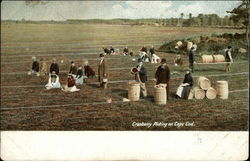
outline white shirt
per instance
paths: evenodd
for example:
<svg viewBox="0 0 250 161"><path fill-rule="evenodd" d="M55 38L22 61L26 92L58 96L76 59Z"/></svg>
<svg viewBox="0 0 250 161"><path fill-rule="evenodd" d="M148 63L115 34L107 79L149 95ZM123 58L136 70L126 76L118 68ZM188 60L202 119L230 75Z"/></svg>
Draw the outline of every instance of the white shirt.
<svg viewBox="0 0 250 161"><path fill-rule="evenodd" d="M233 60L231 54L231 50L228 50L228 55L230 59L231 63Z"/></svg>

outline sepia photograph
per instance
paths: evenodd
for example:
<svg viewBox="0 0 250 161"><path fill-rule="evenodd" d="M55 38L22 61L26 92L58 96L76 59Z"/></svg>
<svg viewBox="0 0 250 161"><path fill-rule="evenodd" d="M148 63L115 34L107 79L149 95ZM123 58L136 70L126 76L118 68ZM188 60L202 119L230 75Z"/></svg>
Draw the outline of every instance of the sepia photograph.
<svg viewBox="0 0 250 161"><path fill-rule="evenodd" d="M1 1L1 131L104 131L109 132L114 131L169 132L173 131L182 132L192 131L219 132L248 132L249 128L249 28L249 1L245 0L223 1L47 1L39 0L9 1Z"/></svg>

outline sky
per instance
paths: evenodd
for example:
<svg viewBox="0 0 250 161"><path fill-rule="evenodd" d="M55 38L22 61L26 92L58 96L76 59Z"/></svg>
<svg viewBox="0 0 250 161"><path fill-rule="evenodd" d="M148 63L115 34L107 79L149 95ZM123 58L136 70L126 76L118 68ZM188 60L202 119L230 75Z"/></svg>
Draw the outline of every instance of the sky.
<svg viewBox="0 0 250 161"><path fill-rule="evenodd" d="M181 12L182 14L183 12L186 18L190 12L193 16L197 16L199 13L208 14L216 14L223 17L223 16L227 15L226 11L231 10L239 5L242 1L52 1L41 3L32 3L27 5L24 1L2 1L1 6L1 20L19 20L23 19L28 20L52 20L59 21L69 19L102 19L125 18L131 19L146 18L163 18L180 17Z"/></svg>

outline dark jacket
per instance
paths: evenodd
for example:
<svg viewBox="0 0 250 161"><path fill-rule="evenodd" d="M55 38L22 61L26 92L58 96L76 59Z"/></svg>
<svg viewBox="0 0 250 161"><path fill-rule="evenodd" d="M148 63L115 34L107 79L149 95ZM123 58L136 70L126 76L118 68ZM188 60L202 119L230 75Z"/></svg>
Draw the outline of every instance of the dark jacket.
<svg viewBox="0 0 250 161"><path fill-rule="evenodd" d="M191 50L189 53L189 63L192 64L193 64L193 63L195 60L195 56L194 51Z"/></svg>
<svg viewBox="0 0 250 161"><path fill-rule="evenodd" d="M138 72L141 82L144 83L147 81L147 71L145 67L143 66L142 65L139 72ZM137 81L137 75L136 73L135 78ZM138 69L138 66L137 67Z"/></svg>
<svg viewBox="0 0 250 161"><path fill-rule="evenodd" d="M167 83L167 85L170 79L170 70L168 66L166 64L165 67L162 65L160 65L157 69L156 74L155 72L155 77L157 81L156 84L165 83L163 84Z"/></svg>
<svg viewBox="0 0 250 161"><path fill-rule="evenodd" d="M37 71L35 72L39 72L39 63L36 61L35 60L32 64L32 70Z"/></svg>
<svg viewBox="0 0 250 161"><path fill-rule="evenodd" d="M114 48L111 47L110 49L110 53L114 53L115 52Z"/></svg>
<svg viewBox="0 0 250 161"><path fill-rule="evenodd" d="M82 69L78 69L76 76L76 78L79 78L83 76L83 70Z"/></svg>
<svg viewBox="0 0 250 161"><path fill-rule="evenodd" d="M85 65L84 68L85 76L90 77L91 76L95 76L95 72L89 65Z"/></svg>
<svg viewBox="0 0 250 161"><path fill-rule="evenodd" d="M126 53L130 52L129 51L128 48L124 48L123 52Z"/></svg>
<svg viewBox="0 0 250 161"><path fill-rule="evenodd" d="M71 66L70 69L69 73L76 75L77 73L77 67L75 66Z"/></svg>
<svg viewBox="0 0 250 161"><path fill-rule="evenodd" d="M192 88L193 84L193 79L191 73L187 73L189 74L185 74L184 80L183 83L189 83Z"/></svg>
<svg viewBox="0 0 250 161"><path fill-rule="evenodd" d="M106 48L103 49L105 53L110 54L110 50Z"/></svg>
<svg viewBox="0 0 250 161"><path fill-rule="evenodd" d="M50 72L51 74L54 70L55 72L58 76L59 72L59 67L57 63L52 63L50 67Z"/></svg>
<svg viewBox="0 0 250 161"><path fill-rule="evenodd" d="M152 56L155 52L155 49L154 48L150 48L149 52L150 52Z"/></svg>

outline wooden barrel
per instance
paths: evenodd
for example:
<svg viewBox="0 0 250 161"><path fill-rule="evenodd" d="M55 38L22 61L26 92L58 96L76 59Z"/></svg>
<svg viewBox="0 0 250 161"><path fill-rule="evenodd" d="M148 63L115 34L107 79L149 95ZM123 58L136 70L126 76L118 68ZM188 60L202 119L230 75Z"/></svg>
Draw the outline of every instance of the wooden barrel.
<svg viewBox="0 0 250 161"><path fill-rule="evenodd" d="M128 99L131 101L138 101L140 97L140 84L136 82L129 82L128 95Z"/></svg>
<svg viewBox="0 0 250 161"><path fill-rule="evenodd" d="M187 49L190 50L193 45L193 43L188 41L187 44Z"/></svg>
<svg viewBox="0 0 250 161"><path fill-rule="evenodd" d="M214 61L214 59L212 55L202 55L201 58L201 62L204 63L213 63Z"/></svg>
<svg viewBox="0 0 250 161"><path fill-rule="evenodd" d="M193 90L194 98L197 99L204 99L205 97L205 91L204 90L199 88L200 87L195 87Z"/></svg>
<svg viewBox="0 0 250 161"><path fill-rule="evenodd" d="M216 87L217 93L217 97L221 99L228 99L228 82L226 81L216 81Z"/></svg>
<svg viewBox="0 0 250 161"><path fill-rule="evenodd" d="M210 88L211 87L211 83L209 79L205 77L199 77L197 80L197 84L201 89L206 90Z"/></svg>
<svg viewBox="0 0 250 161"><path fill-rule="evenodd" d="M225 58L224 55L213 55L214 61L215 62L225 62Z"/></svg>
<svg viewBox="0 0 250 161"><path fill-rule="evenodd" d="M206 97L209 99L215 99L217 95L217 92L214 88L210 87L206 92Z"/></svg>
<svg viewBox="0 0 250 161"><path fill-rule="evenodd" d="M154 86L155 90L155 95L154 100L156 104L162 105L167 103L167 97L166 90L166 86L162 86L156 85Z"/></svg>

